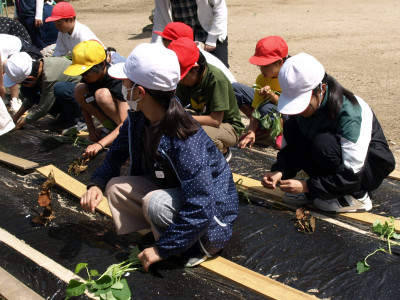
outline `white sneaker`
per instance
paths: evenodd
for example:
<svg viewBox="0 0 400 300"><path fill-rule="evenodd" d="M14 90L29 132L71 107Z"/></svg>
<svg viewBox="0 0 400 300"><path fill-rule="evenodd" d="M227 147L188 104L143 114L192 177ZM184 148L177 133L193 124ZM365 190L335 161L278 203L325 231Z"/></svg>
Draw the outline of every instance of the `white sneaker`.
<svg viewBox="0 0 400 300"><path fill-rule="evenodd" d="M282 199L283 202L287 204L298 206L309 204L313 203L313 200L307 198L305 194L303 193L295 194L289 193L285 193Z"/></svg>
<svg viewBox="0 0 400 300"><path fill-rule="evenodd" d="M20 99L16 98L12 98L10 101L10 112L14 114L19 110L22 105L22 101Z"/></svg>
<svg viewBox="0 0 400 300"><path fill-rule="evenodd" d="M361 199L357 199L350 195L346 195L342 197L329 200L314 199L314 206L319 209L323 211L330 212L344 213L351 212L364 212L368 211L372 209L372 202L367 192Z"/></svg>

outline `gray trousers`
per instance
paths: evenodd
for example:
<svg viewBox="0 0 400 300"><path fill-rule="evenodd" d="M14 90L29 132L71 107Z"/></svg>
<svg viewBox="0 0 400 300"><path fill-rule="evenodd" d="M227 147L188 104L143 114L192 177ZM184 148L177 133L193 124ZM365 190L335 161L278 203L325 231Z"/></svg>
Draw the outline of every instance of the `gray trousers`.
<svg viewBox="0 0 400 300"><path fill-rule="evenodd" d="M167 229L170 224L173 223L184 203L181 189L176 188L172 189L159 189L156 184L150 176L122 176L111 179L107 185L106 190L106 194L112 215L116 228L118 234L126 234L151 227L156 241L162 232Z"/></svg>

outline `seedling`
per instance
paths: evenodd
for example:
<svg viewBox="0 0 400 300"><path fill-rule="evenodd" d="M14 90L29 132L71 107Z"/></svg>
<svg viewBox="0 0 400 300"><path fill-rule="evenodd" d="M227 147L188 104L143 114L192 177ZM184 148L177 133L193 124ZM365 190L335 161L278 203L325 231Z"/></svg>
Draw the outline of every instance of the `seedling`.
<svg viewBox="0 0 400 300"><path fill-rule="evenodd" d="M95 295L100 297L100 299L117 300L126 300L131 299L131 291L125 278L121 279L124 274L131 271L141 270L141 263L137 256L140 252L137 245L129 256L129 259L118 264L114 264L108 267L104 273L100 275L97 270L89 270L86 263L80 263L76 266L74 274L78 274L81 270L85 269L88 276L87 280L80 281L73 279L70 280L66 291L66 300L74 296L80 296L87 290Z"/></svg>
<svg viewBox="0 0 400 300"><path fill-rule="evenodd" d="M370 265L367 263L367 259L371 256L378 252L383 252L387 253L392 254L391 247L393 245L400 245L400 243L396 242L390 239L400 239L400 235L395 232L394 217L390 217L389 223L385 221L383 226L380 221L376 220L373 224L371 228L373 232L380 234L380 238L387 241L388 249L380 248L377 249L373 252L366 256L364 260L357 263L358 275L370 269Z"/></svg>
<svg viewBox="0 0 400 300"><path fill-rule="evenodd" d="M236 188L238 193L239 198L243 198L246 199L249 204L251 204L251 202L248 196L248 194L244 187L243 186L243 179L239 178L235 183Z"/></svg>
<svg viewBox="0 0 400 300"><path fill-rule="evenodd" d="M264 101L258 105L256 109L254 109L253 114L252 114L254 118L258 120L261 124L263 128L268 129L270 129L270 136L275 139L282 131L281 119L279 114L276 110L268 114L263 117L261 117L261 113L259 111L259 107L270 101L270 99L265 99L265 101ZM254 90L258 91L262 89L262 87L257 84L254 84L253 87ZM275 94L280 95L280 91L274 91L270 91Z"/></svg>

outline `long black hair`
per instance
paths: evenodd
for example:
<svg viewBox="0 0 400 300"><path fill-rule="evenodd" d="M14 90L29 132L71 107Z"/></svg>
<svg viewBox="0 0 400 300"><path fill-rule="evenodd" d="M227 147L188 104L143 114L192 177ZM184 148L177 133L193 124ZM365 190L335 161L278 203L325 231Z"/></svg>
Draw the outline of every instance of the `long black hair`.
<svg viewBox="0 0 400 300"><path fill-rule="evenodd" d="M166 111L166 115L160 124L160 128L163 132L169 136L178 138L182 140L186 140L189 137L197 132L199 128L199 123L191 116L187 113L178 100L175 96L175 91L162 91L149 89L143 87L146 92L156 101L164 107Z"/></svg>
<svg viewBox="0 0 400 300"><path fill-rule="evenodd" d="M339 83L329 74L325 73L323 80L322 78L322 83L326 83L328 88L328 94L327 103L328 113L331 119L336 123L337 121L338 115L343 105L343 95L351 102L354 107L359 105L357 100L353 93L345 88ZM313 91L313 95L317 95L321 93L321 88L319 84Z"/></svg>

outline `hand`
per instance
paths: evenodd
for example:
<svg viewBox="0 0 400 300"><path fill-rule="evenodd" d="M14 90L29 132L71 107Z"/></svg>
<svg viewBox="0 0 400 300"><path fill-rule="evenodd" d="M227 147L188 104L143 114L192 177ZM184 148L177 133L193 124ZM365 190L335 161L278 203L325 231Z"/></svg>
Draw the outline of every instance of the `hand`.
<svg viewBox="0 0 400 300"><path fill-rule="evenodd" d="M308 187L306 181L300 180L291 179L289 180L281 180L280 183L280 188L282 191L294 194L304 193L308 192Z"/></svg>
<svg viewBox="0 0 400 300"><path fill-rule="evenodd" d="M261 181L263 186L269 189L274 189L276 188L276 184L280 181L283 175L282 172L276 171L277 172L272 172L270 171L265 173Z"/></svg>
<svg viewBox="0 0 400 300"><path fill-rule="evenodd" d="M215 50L216 47L215 46L211 46L206 44L204 46L204 50L208 52L213 52L211 51Z"/></svg>
<svg viewBox="0 0 400 300"><path fill-rule="evenodd" d="M94 128L93 130L89 130L89 139L94 142L97 142L102 139L101 134L102 132L100 128Z"/></svg>
<svg viewBox="0 0 400 300"><path fill-rule="evenodd" d="M26 122L25 118L20 119L18 122L17 122L15 127L14 130L18 130L26 126L27 123Z"/></svg>
<svg viewBox="0 0 400 300"><path fill-rule="evenodd" d="M259 90L259 95L263 97L264 98L270 97L275 94L273 93L272 92L270 86L268 86L268 85L264 87Z"/></svg>
<svg viewBox="0 0 400 300"><path fill-rule="evenodd" d="M91 186L85 193L82 197L80 201L81 206L84 210L89 212L94 213L95 209L100 202L101 202L103 198L103 194L99 187L95 186Z"/></svg>
<svg viewBox="0 0 400 300"><path fill-rule="evenodd" d="M247 133L242 135L239 140L238 147L241 149L245 148L248 145L250 149L254 144L256 139L255 138L255 133L252 131L248 131Z"/></svg>
<svg viewBox="0 0 400 300"><path fill-rule="evenodd" d="M100 144L96 143L95 143L88 146L85 151L82 155L86 157L92 157L96 156L98 152L102 150L103 148Z"/></svg>
<svg viewBox="0 0 400 300"><path fill-rule="evenodd" d="M43 21L39 19L35 19L35 27L39 27L43 25Z"/></svg>
<svg viewBox="0 0 400 300"><path fill-rule="evenodd" d="M138 258L139 258L142 264L145 271L148 272L150 265L157 262L162 260L162 259L159 255L157 250L156 247L150 247L152 248L147 248L142 251L142 252L138 254Z"/></svg>

